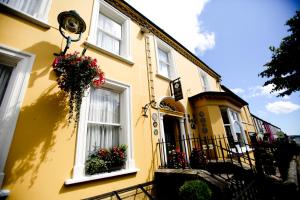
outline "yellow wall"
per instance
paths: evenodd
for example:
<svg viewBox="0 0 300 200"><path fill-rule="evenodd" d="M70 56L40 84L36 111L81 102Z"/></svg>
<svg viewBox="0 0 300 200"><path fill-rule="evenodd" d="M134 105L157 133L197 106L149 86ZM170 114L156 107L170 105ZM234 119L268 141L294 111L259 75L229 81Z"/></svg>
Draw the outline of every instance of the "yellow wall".
<svg viewBox="0 0 300 200"><path fill-rule="evenodd" d="M58 30L57 15L62 11L76 9L85 21L87 25L87 30L80 41L72 44L69 52L82 51L84 42L88 37L92 8L92 1L85 1L76 0L72 1L52 1L49 19L50 29L46 29L6 12L0 12L0 43L8 47L31 53L36 55L29 82L19 116L5 169L5 176L3 188L11 191L8 199L54 199L81 199L152 180L153 176L152 155L152 137L150 131L150 120L141 116L141 109L149 100L148 93L145 54L145 43L144 38L139 31L139 26L131 22L132 58L135 64L131 65L94 50L88 48L86 55L97 58L107 78L127 84L131 86L133 141L134 156L136 167L142 169L135 174L100 180L68 186L64 186L64 181L72 177L72 169L74 165L77 133L72 123L68 125L66 105L61 101L65 100L57 88L56 77L52 70L51 65L54 59L53 53L60 51L61 47L64 48L65 42Z"/></svg>
<svg viewBox="0 0 300 200"><path fill-rule="evenodd" d="M107 78L130 85L132 94L132 108L131 112L132 120L134 158L137 166L141 170L135 174L105 179L68 186L64 186L64 181L72 177L72 170L74 165L77 133L73 124L67 124L67 109L64 103L64 96L57 87L56 78L51 66L54 58L53 53L58 52L65 46L65 42L58 30L57 15L63 11L74 9L80 14L87 24L87 29L79 42L72 43L68 52L81 51L89 33L92 9L92 1L53 1L49 15L49 21L50 29L46 29L5 11L0 13L0 43L8 47L35 54L36 56L19 116L5 169L5 176L3 188L10 190L9 199L28 199L32 200L39 199L81 199L152 180L154 171L158 164L156 143L160 135L154 135L151 117L146 118L142 116L142 107L149 102L146 55L145 50L145 35L141 34L139 26L133 22L130 24L131 28L132 59L135 64L132 65L90 48L86 51L86 55L97 58ZM181 79L184 100L179 100L185 108L187 113L193 115L193 106L189 102L187 98L202 92L202 88L196 65L177 52L173 51L177 74ZM170 96L169 81L156 75L157 66L154 36L150 34L150 49L152 60L152 69L154 73L154 93L156 102L160 101L163 97ZM207 121L208 134L215 133L221 134L225 133L218 107L213 102L205 107L201 108L205 114ZM211 90L220 92L220 86L216 79L208 75ZM157 110L151 108L148 112L149 117L153 113L157 113ZM187 131L197 134L198 130L191 130L188 124ZM249 117L249 110L245 109ZM251 130L250 124L247 129Z"/></svg>

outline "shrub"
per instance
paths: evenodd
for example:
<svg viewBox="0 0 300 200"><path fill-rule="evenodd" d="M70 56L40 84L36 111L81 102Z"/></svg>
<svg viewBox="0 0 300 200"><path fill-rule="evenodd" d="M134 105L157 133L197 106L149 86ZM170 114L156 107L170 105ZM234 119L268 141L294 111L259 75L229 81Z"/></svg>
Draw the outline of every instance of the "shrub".
<svg viewBox="0 0 300 200"><path fill-rule="evenodd" d="M212 193L211 189L210 189L206 183L200 180L193 180L191 181L187 181L180 187L179 192L179 199L182 200L207 200L211 199Z"/></svg>

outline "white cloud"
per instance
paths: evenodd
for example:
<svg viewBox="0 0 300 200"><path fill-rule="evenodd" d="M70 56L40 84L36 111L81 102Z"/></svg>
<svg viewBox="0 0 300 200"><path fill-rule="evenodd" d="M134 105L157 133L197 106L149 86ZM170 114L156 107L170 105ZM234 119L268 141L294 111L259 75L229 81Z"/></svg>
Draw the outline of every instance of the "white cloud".
<svg viewBox="0 0 300 200"><path fill-rule="evenodd" d="M191 51L195 53L196 49L199 49L202 54L208 49L212 49L215 45L215 33L204 30L197 18L201 13L205 5L209 0L190 0L186 1L178 0L152 0L148 1L136 0L125 0L140 12L173 37Z"/></svg>
<svg viewBox="0 0 300 200"><path fill-rule="evenodd" d="M269 97L276 96L280 93L284 91L285 90L275 91L271 93L271 90L276 86L272 84L270 84L266 86L257 86L249 87L248 90L249 90L248 97L253 97L262 96ZM284 99L290 99L286 95Z"/></svg>
<svg viewBox="0 0 300 200"><path fill-rule="evenodd" d="M300 105L292 103L293 102L287 101L276 101L278 102L269 103L266 105L266 109L271 112L278 114L285 114L293 112L299 109L300 109Z"/></svg>
<svg viewBox="0 0 300 200"><path fill-rule="evenodd" d="M235 89L230 89L231 91L237 94L241 94L245 92L245 90L241 88L233 88Z"/></svg>

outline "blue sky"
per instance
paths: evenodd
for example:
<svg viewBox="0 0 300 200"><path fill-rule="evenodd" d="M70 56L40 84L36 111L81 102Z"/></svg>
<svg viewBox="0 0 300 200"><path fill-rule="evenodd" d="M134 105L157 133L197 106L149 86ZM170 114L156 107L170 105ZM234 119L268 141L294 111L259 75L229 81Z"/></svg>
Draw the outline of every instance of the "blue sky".
<svg viewBox="0 0 300 200"><path fill-rule="evenodd" d="M166 0L162 1L156 0L149 1L135 0L127 0L130 4L163 29L175 38L193 52L202 60L222 76L222 84L231 89L248 102L252 113L281 128L285 132L289 134L300 134L300 94L299 92L283 98L276 97L276 94L268 94L272 86L262 87L265 80L257 75L264 69L263 65L271 59L271 53L268 48L272 45L278 47L282 38L288 35L286 21L294 15L296 10L300 10L300 0L225 0L188 0L183 2L180 0Z"/></svg>

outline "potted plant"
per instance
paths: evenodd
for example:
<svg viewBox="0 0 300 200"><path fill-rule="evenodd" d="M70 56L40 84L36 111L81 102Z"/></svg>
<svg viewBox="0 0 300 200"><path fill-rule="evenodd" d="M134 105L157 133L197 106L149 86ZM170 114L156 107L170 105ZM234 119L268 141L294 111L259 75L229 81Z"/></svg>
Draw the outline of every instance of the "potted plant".
<svg viewBox="0 0 300 200"><path fill-rule="evenodd" d="M97 63L97 60L92 58L88 56L79 55L78 51L71 54L61 55L56 57L52 65L53 69L57 76L57 82L60 89L64 91L68 94L69 114L69 122L75 114L75 122L77 122L79 118L79 113L83 95L84 97L84 92L91 84L95 87L100 87L105 81L104 74Z"/></svg>
<svg viewBox="0 0 300 200"><path fill-rule="evenodd" d="M168 166L169 168L173 168L177 169L182 168L184 169L186 166L185 152L181 152L179 148L174 149L174 147L172 146L168 148L171 149L168 152Z"/></svg>

